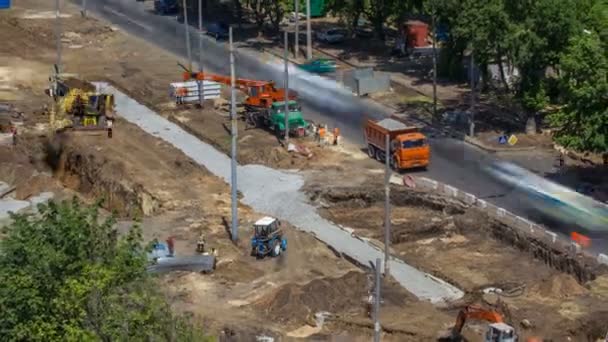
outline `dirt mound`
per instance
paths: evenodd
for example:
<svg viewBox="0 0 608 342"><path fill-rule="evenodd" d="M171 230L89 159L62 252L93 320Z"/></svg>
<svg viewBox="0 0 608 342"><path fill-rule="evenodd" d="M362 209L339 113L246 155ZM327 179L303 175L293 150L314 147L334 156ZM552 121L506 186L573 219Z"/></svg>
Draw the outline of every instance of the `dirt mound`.
<svg viewBox="0 0 608 342"><path fill-rule="evenodd" d="M366 273L352 271L339 278L322 278L313 280L305 285L289 284L281 287L276 291L264 297L255 304L259 308L273 320L283 323L304 322L311 315L320 311L327 311L338 315L359 314L366 314L366 301L372 282ZM384 305L402 305L409 299L414 298L391 279L384 279L382 285Z"/></svg>
<svg viewBox="0 0 608 342"><path fill-rule="evenodd" d="M531 287L531 292L541 297L564 298L577 296L585 294L589 291L586 288L579 284L575 278L566 274L558 274L546 280Z"/></svg>
<svg viewBox="0 0 608 342"><path fill-rule="evenodd" d="M359 311L364 310L364 299L367 293L367 279L364 273L353 271L339 278L328 278L316 279L304 285L289 284L283 286L273 293L263 298L256 304L270 317L274 320L283 323L306 320L308 315L320 311L328 311L334 313L355 310Z"/></svg>

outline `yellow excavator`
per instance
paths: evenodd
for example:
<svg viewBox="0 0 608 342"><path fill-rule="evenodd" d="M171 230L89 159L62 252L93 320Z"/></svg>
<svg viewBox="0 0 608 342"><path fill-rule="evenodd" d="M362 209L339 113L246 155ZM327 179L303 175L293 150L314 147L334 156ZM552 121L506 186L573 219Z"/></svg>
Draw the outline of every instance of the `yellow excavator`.
<svg viewBox="0 0 608 342"><path fill-rule="evenodd" d="M51 128L57 131L62 131L67 129L79 131L108 131L108 137L111 137L112 129L112 125L115 117L114 100L114 96L110 94L99 93L92 85L74 78L62 79L56 75L50 78L51 86L46 92L49 96L53 97L55 104L53 112L50 117L50 122Z"/></svg>

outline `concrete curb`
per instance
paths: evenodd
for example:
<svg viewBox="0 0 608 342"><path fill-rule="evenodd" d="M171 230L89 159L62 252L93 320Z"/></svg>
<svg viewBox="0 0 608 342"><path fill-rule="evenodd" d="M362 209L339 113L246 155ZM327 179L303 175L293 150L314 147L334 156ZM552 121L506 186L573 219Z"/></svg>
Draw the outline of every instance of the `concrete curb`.
<svg viewBox="0 0 608 342"><path fill-rule="evenodd" d="M471 137L467 135L464 135L464 141L481 149L487 152L495 153L506 152L530 151L538 148L537 146L519 147L506 147L502 148L498 147L490 147L485 144L478 139Z"/></svg>

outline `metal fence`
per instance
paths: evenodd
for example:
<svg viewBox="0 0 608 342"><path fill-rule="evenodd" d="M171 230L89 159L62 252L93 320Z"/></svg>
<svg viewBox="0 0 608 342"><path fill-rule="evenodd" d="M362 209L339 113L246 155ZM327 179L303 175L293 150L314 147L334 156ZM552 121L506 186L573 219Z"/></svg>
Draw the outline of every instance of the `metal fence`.
<svg viewBox="0 0 608 342"><path fill-rule="evenodd" d="M498 207L469 193L467 193L449 185L441 183L431 179L423 177L412 177L416 187L442 194L462 201L483 211L500 222L508 226L516 229L534 238L559 248L572 251L576 253L582 253L595 259L600 264L608 265L608 255L600 253L598 254L593 254L588 251L584 251L580 245L575 242L561 238L556 233L552 232L541 226L522 217L516 215L503 208ZM403 180L393 178L393 183L403 184Z"/></svg>

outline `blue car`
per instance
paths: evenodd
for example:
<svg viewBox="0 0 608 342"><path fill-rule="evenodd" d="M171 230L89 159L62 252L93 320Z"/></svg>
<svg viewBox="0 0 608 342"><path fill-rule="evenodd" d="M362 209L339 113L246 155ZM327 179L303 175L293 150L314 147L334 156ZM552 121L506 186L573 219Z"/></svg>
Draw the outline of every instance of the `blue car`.
<svg viewBox="0 0 608 342"><path fill-rule="evenodd" d="M177 0L155 0L154 3L154 9L157 14L162 15L172 15L177 14L179 9Z"/></svg>
<svg viewBox="0 0 608 342"><path fill-rule="evenodd" d="M218 23L212 23L207 26L207 29L206 34L213 37L217 40L224 39L228 39L229 37L229 27L226 23L220 22Z"/></svg>

